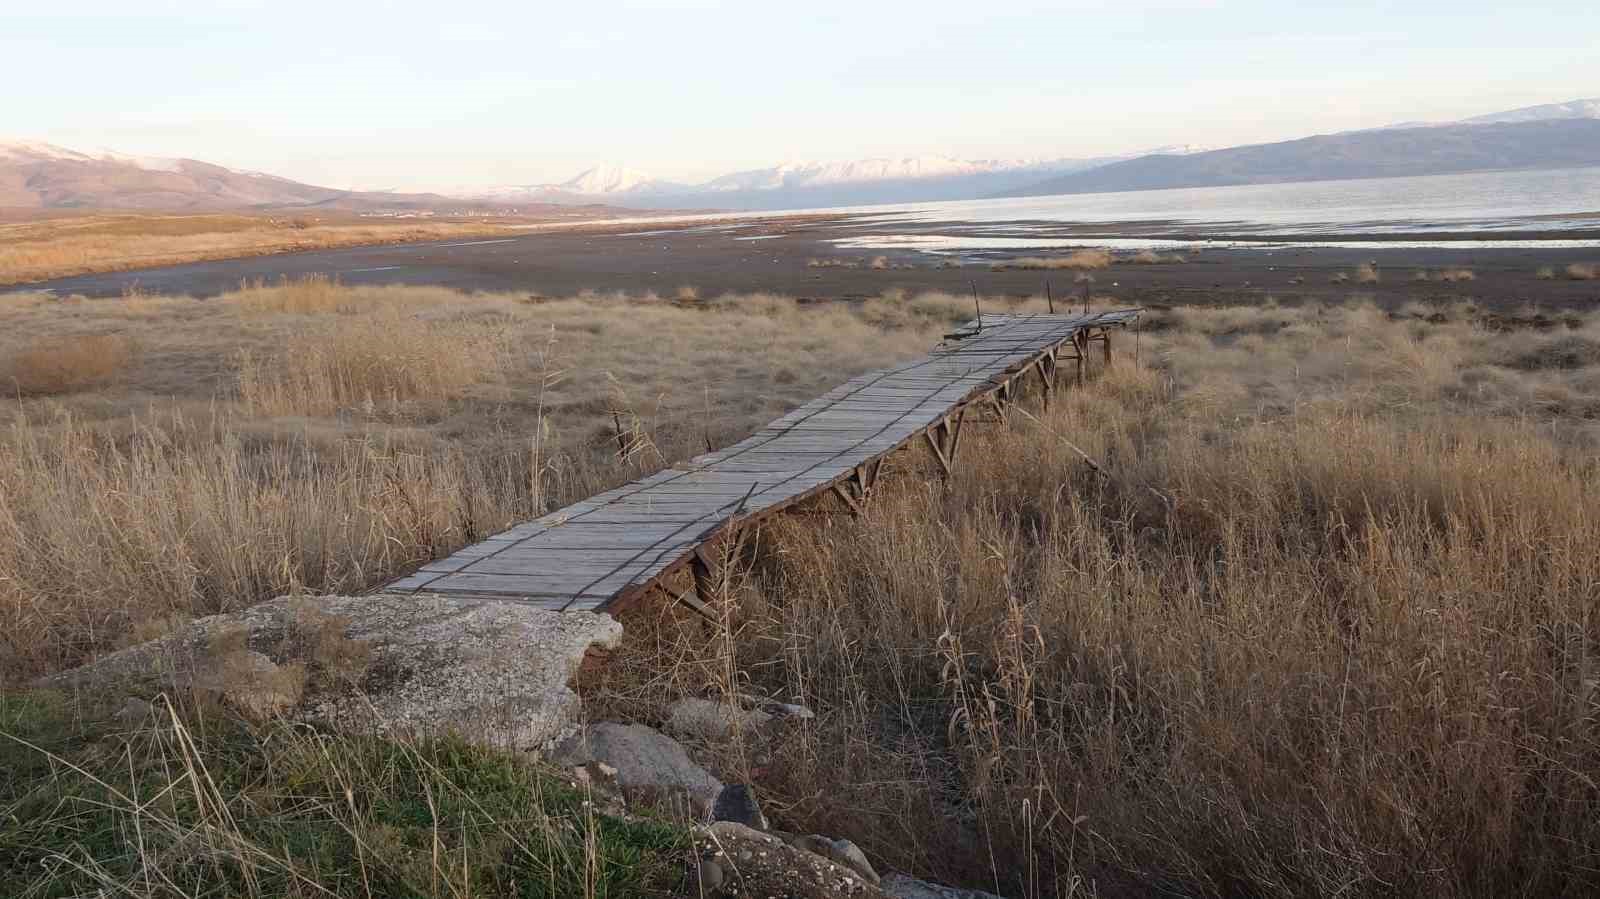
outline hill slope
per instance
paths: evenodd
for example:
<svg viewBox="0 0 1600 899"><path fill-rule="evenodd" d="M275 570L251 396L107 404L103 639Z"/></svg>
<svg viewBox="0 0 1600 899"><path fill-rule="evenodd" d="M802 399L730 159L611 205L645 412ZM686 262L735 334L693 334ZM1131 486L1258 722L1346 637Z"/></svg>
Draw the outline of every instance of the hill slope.
<svg viewBox="0 0 1600 899"><path fill-rule="evenodd" d="M310 185L262 173L240 171L191 159L140 158L111 153L92 155L36 141L0 141L0 207L55 209L91 209L203 211L250 208L323 208L347 211L369 211L459 208L468 203L436 195L346 191Z"/></svg>
<svg viewBox="0 0 1600 899"><path fill-rule="evenodd" d="M1575 118L1489 124L1431 126L1322 135L1277 143L1244 146L1181 156L1151 155L1045 180L1023 188L1001 192L996 196L1029 196L1437 174L1487 170L1552 168L1600 165L1600 120Z"/></svg>

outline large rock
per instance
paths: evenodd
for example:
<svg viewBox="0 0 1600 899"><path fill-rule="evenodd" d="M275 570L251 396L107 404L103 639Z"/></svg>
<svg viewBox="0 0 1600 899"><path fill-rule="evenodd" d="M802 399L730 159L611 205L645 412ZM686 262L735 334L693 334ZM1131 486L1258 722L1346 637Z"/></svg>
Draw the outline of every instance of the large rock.
<svg viewBox="0 0 1600 899"><path fill-rule="evenodd" d="M550 612L514 602L423 596L376 595L356 597L278 598L239 612L200 619L161 639L125 650L41 682L43 686L131 696L173 689L212 699L252 717L287 716L344 729L427 736L453 732L473 741L514 749L543 749L572 730L579 698L566 684L590 646L614 646L623 632L619 623L605 615Z"/></svg>
<svg viewBox="0 0 1600 899"><path fill-rule="evenodd" d="M690 759L683 745L646 725L605 722L591 725L557 745L552 758L561 764L573 766L600 762L615 768L615 780L629 799L651 801L684 794L690 801L690 811L700 818L708 815L723 786L719 780Z"/></svg>
<svg viewBox="0 0 1600 899"><path fill-rule="evenodd" d="M896 899L1003 899L992 893L946 886L930 883L897 873L884 876L879 885L881 890L887 895Z"/></svg>

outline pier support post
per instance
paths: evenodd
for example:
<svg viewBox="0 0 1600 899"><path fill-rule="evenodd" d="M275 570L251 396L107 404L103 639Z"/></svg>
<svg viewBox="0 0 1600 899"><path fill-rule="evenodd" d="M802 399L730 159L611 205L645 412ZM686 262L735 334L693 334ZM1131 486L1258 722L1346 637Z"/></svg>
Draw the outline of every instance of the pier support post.
<svg viewBox="0 0 1600 899"><path fill-rule="evenodd" d="M937 423L924 431L924 436L941 468L944 477L948 478L953 472L953 465L958 447L966 410L964 405L954 416L954 424L951 423L951 416L947 415Z"/></svg>
<svg viewBox="0 0 1600 899"><path fill-rule="evenodd" d="M1056 362L1055 349L1051 347L1034 365L1040 379L1042 388L1044 410L1048 412L1054 385Z"/></svg>
<svg viewBox="0 0 1600 899"><path fill-rule="evenodd" d="M847 507L851 514L858 517L865 512L864 506L878 477L883 461L881 457L856 466L848 477L834 484L832 490Z"/></svg>

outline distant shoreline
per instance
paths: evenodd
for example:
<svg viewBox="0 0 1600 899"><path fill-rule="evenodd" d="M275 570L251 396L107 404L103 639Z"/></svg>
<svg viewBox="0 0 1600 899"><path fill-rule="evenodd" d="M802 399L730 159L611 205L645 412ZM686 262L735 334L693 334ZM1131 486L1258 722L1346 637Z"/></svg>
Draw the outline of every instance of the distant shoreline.
<svg viewBox="0 0 1600 899"><path fill-rule="evenodd" d="M556 297L587 293L671 297L691 288L698 297L764 292L811 301L852 301L899 291L979 292L989 297L1030 296L1044 292L1048 283L1062 297L1083 290L1076 273L1009 266L1016 257L1060 255L1069 251L1046 248L985 248L937 255L909 247L847 248L836 243L904 233L907 225L850 215L812 215L730 219L709 217L663 223L661 228L605 220L473 239L322 250L73 277L29 286L62 296L113 297L133 291L207 297L235 289L243 281L293 279L320 274L350 285L411 284ZM1216 304L1247 302L1342 302L1357 294L1390 307L1416 302L1472 300L1497 307L1532 302L1550 307L1589 308L1600 302L1600 281L1568 278L1566 267L1600 264L1600 247L1561 247L1540 239L1492 249L1477 246L1407 247L1405 234L1352 247L1336 246L1340 235L1320 234L1303 245L1220 245L1200 239L1162 253L1160 264L1118 264L1088 273L1094 292L1139 305ZM1359 266L1372 266L1378 278L1370 283L1355 275ZM1576 232L1540 232L1540 238L1571 240Z"/></svg>

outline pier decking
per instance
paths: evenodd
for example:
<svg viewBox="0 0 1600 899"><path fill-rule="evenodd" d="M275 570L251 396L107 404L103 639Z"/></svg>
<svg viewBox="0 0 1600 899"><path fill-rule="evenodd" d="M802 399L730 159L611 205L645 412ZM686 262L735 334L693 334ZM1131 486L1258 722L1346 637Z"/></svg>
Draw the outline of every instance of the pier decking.
<svg viewBox="0 0 1600 899"><path fill-rule="evenodd" d="M694 605L695 598L666 587L665 580L689 566L701 585L710 565L705 548L739 527L829 491L857 511L887 455L922 440L948 475L968 409L978 403L1003 412L1022 378L1037 376L1048 398L1057 381L1062 360L1076 360L1079 378L1091 342L1102 342L1105 358L1111 358L1111 331L1136 321L1137 309L1084 315L985 315L956 332L926 357L858 376L777 420L741 442L524 523L426 565L412 575L384 587L384 592L484 596L528 602L557 611L616 611L658 587Z"/></svg>

